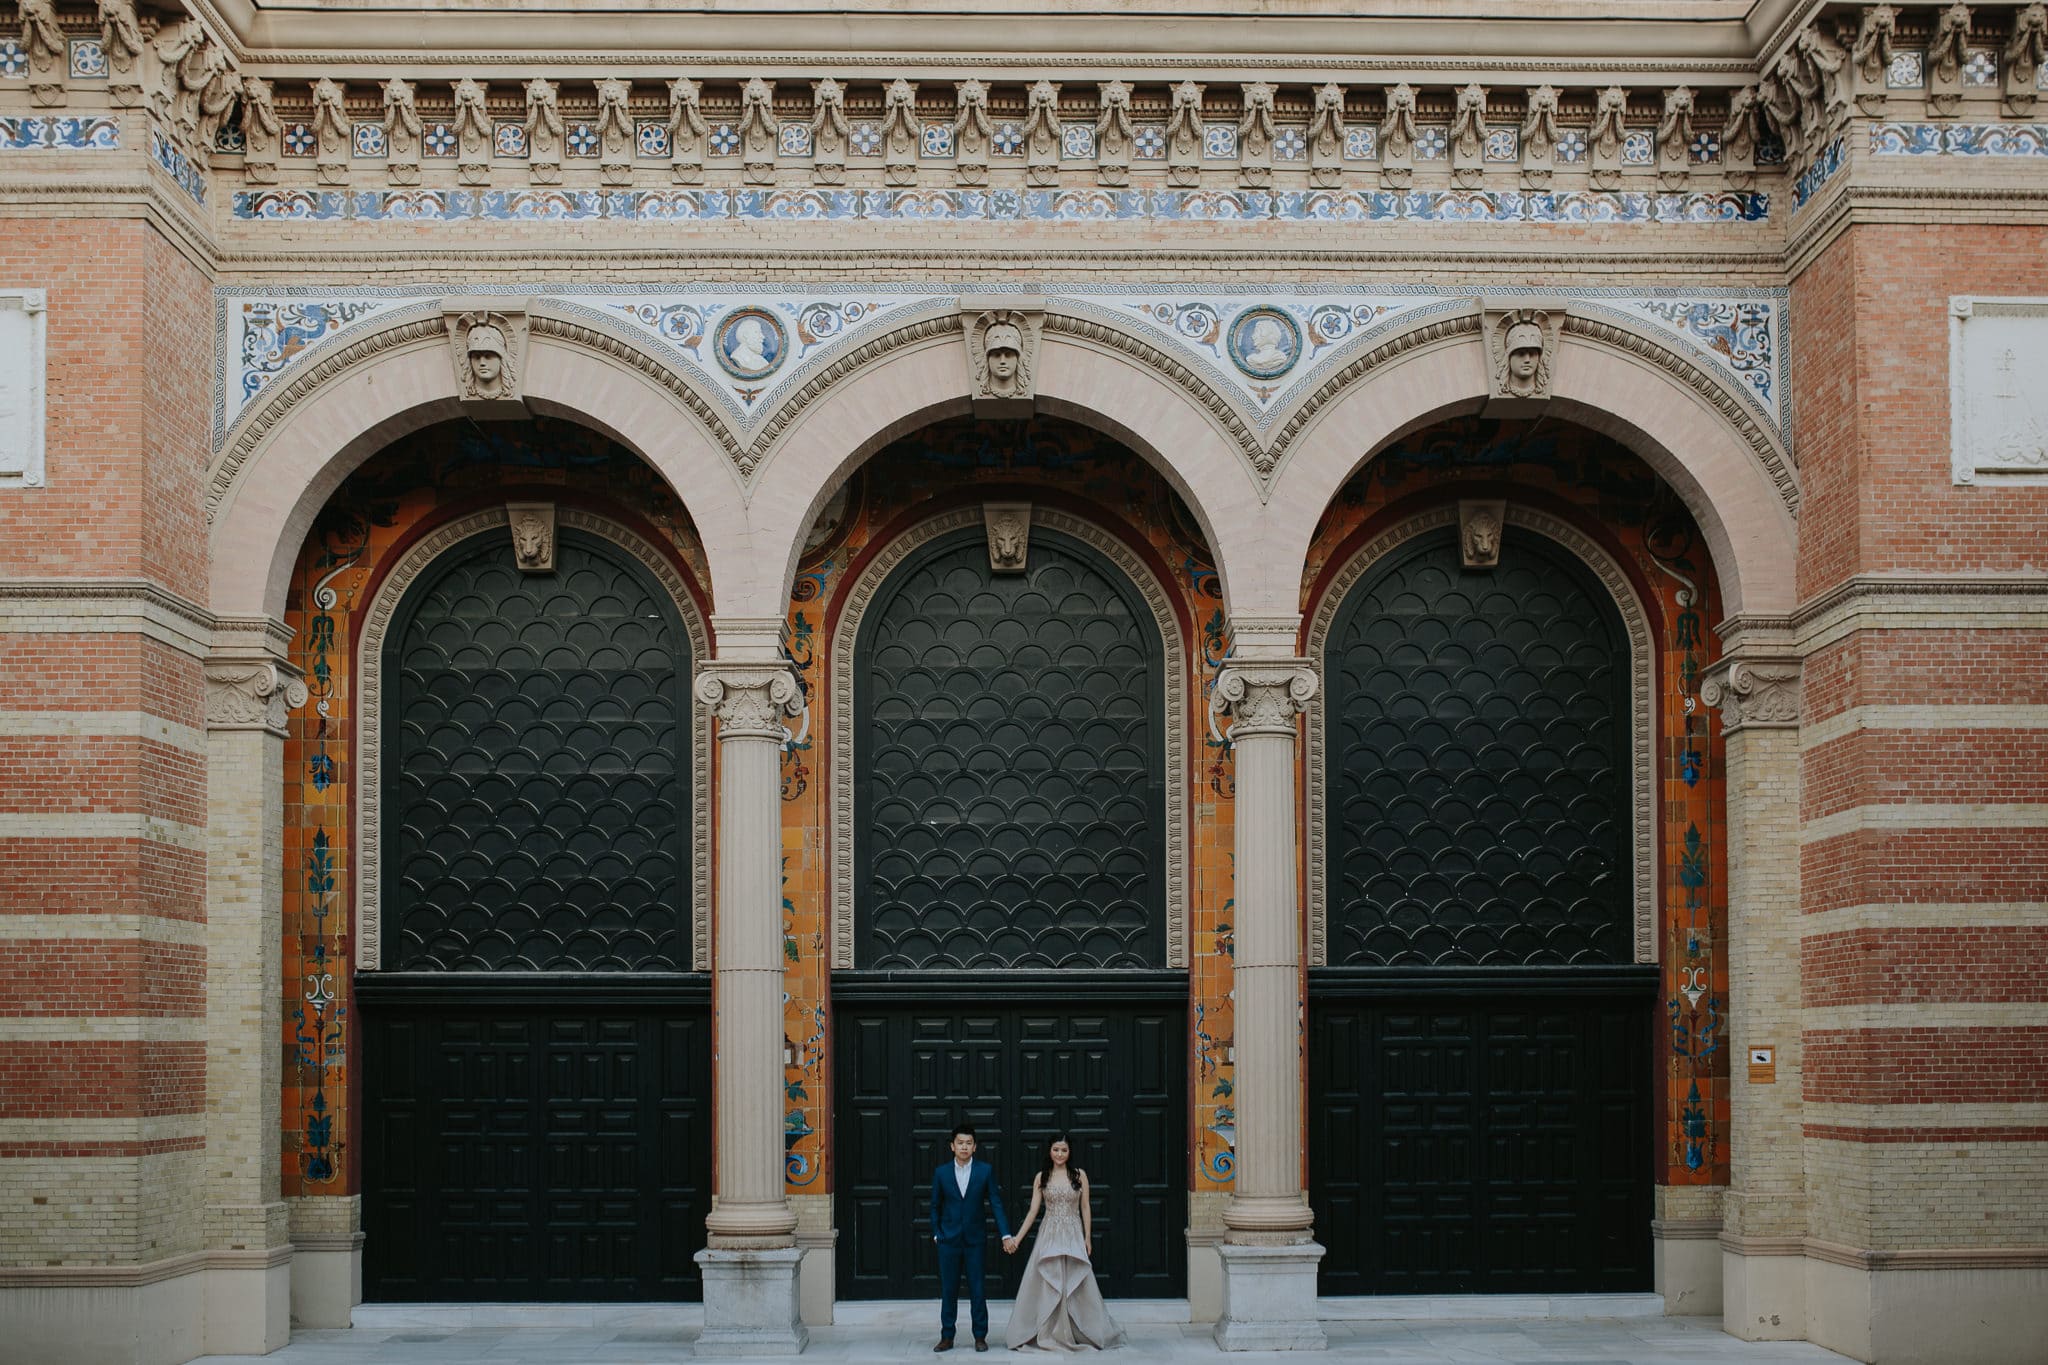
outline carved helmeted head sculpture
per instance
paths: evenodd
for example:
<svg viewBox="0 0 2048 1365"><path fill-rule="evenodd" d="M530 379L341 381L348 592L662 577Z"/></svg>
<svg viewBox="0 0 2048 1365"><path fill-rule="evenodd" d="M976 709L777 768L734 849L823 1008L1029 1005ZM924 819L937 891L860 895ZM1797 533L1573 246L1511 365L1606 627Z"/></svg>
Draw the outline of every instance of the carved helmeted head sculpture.
<svg viewBox="0 0 2048 1365"><path fill-rule="evenodd" d="M997 321L988 326L983 336L988 392L991 397L1006 398L1014 397L1020 392L1024 340L1021 328L1009 321Z"/></svg>
<svg viewBox="0 0 2048 1365"><path fill-rule="evenodd" d="M1532 321L1521 321L1510 326L1506 334L1506 377L1503 387L1506 392L1515 396L1527 397L1536 395L1542 386L1540 376L1544 361L1545 337L1542 324Z"/></svg>
<svg viewBox="0 0 2048 1365"><path fill-rule="evenodd" d="M470 396L488 399L504 398L510 387L510 359L505 334L499 327L485 322L469 328L467 339Z"/></svg>

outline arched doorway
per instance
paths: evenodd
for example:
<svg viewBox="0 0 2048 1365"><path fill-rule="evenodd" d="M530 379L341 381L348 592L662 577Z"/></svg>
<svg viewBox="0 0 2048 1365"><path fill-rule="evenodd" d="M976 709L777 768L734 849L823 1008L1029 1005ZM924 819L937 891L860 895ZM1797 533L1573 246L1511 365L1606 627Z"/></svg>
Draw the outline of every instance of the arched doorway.
<svg viewBox="0 0 2048 1365"><path fill-rule="evenodd" d="M693 968L691 640L675 592L650 569L651 552L598 518L578 514L556 534L551 568L522 567L501 510L471 536L428 538L385 581L399 595L386 632L364 638L364 711L378 720L358 751L374 753L377 872L376 969L355 979L363 1019L365 1296L370 1300L549 1301L694 1299L709 1187L709 1030L704 989Z"/></svg>
<svg viewBox="0 0 2048 1365"><path fill-rule="evenodd" d="M1185 973L1170 967L1168 649L1160 620L1125 568L1071 517L1033 524L1022 563L997 570L981 517L957 514L909 534L921 541L889 569L855 628L850 666L852 921L852 969L835 973L838 1291L845 1298L917 1298L937 1291L924 1196L953 1122L974 1122L1017 1219L1044 1139L1057 1130L1073 1134L1095 1189L1096 1260L1107 1294L1165 1298L1185 1294L1185 1259L1178 1246L1186 1215ZM993 1294L1011 1292L1023 1261L992 1257Z"/></svg>
<svg viewBox="0 0 2048 1365"><path fill-rule="evenodd" d="M1493 567L1467 568L1453 511L1446 508L1375 558L1343 595L1322 644L1328 964L1310 972L1310 1193L1323 1243L1322 1291L1339 1295L1647 1290L1650 1268L1653 966L1636 962L1641 933L1638 723L1647 641L1632 641L1613 591L1571 550L1523 525L1509 529Z"/></svg>

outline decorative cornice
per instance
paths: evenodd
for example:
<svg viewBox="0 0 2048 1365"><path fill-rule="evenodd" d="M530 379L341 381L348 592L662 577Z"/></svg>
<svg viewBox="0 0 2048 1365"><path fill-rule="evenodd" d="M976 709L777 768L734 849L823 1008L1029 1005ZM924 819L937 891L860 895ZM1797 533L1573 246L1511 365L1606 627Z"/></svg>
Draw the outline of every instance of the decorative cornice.
<svg viewBox="0 0 2048 1365"><path fill-rule="evenodd" d="M1702 676L1699 694L1703 703L1722 712L1723 735L1731 736L1747 730L1796 729L1799 725L1801 664L1799 657L1727 657L1708 668Z"/></svg>

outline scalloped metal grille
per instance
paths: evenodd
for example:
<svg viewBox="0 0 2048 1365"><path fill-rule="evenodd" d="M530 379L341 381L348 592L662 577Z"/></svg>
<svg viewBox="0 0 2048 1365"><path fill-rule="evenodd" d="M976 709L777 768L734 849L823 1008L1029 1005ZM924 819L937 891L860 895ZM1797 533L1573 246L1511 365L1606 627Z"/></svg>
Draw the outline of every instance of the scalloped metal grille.
<svg viewBox="0 0 2048 1365"><path fill-rule="evenodd" d="M1617 610L1600 584L1565 552L1532 535L1509 536L1493 572L1463 571L1453 530L1420 537L1356 585L1333 624L1326 655L1331 964L1356 966L1623 963L1632 961L1628 642Z"/></svg>
<svg viewBox="0 0 2048 1365"><path fill-rule="evenodd" d="M1162 671L1158 631L1132 585L1092 550L1052 533L1034 529L1027 574L993 575L984 536L978 531L938 540L897 569L863 625L856 651L856 964L862 968L1161 967L1166 963Z"/></svg>
<svg viewBox="0 0 2048 1365"><path fill-rule="evenodd" d="M689 971L690 965L688 645L674 606L645 573L598 539L562 532L553 575L527 575L516 569L509 535L500 532L465 544L412 590L385 647L389 713L384 786L386 969L421 971Z"/></svg>

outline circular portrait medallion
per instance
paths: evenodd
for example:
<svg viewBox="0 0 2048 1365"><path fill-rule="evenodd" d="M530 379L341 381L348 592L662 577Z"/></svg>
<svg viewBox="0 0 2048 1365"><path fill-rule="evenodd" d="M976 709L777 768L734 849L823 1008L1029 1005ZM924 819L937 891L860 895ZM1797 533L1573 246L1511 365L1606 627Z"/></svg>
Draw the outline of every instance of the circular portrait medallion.
<svg viewBox="0 0 2048 1365"><path fill-rule="evenodd" d="M1228 334L1228 349L1233 362L1247 375L1256 380L1270 380L1285 374L1295 365L1303 347L1300 327L1291 315L1276 307L1261 306L1244 310L1231 323Z"/></svg>
<svg viewBox="0 0 2048 1365"><path fill-rule="evenodd" d="M742 381L759 380L774 372L783 361L786 348L786 335L781 323L765 309L751 307L734 311L720 323L714 344L714 352L719 363L730 375Z"/></svg>

